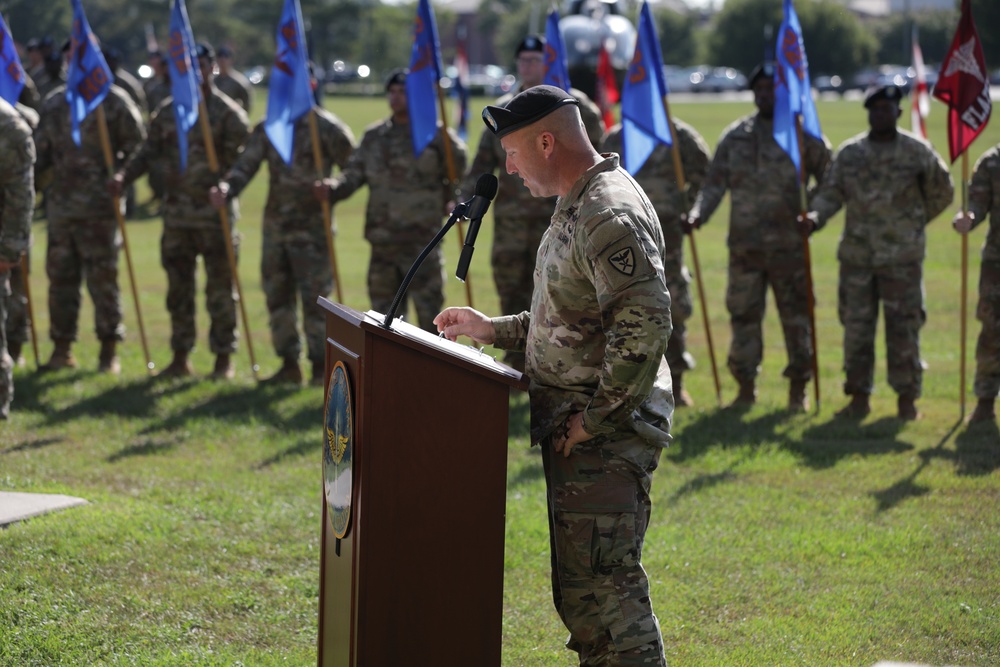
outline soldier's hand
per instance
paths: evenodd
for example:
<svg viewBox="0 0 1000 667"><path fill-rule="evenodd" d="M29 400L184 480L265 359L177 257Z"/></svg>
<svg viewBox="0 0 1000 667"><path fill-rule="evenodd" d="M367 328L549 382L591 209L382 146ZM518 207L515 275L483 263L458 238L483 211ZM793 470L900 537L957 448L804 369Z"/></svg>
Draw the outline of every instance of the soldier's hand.
<svg viewBox="0 0 1000 667"><path fill-rule="evenodd" d="M225 207L228 199L228 195L230 191L230 187L228 183L224 181L220 181L217 186L213 186L209 191L209 199L212 206L217 209L221 209Z"/></svg>
<svg viewBox="0 0 1000 667"><path fill-rule="evenodd" d="M313 194L316 199L321 202L330 200L330 179L324 179L313 182Z"/></svg>
<svg viewBox="0 0 1000 667"><path fill-rule="evenodd" d="M568 457L573 447L577 444L589 440L594 437L584 429L583 422L583 412L578 412L570 416L562 426L558 428L553 438L554 451L563 453L564 457Z"/></svg>
<svg viewBox="0 0 1000 667"><path fill-rule="evenodd" d="M495 340L495 330L492 322L489 317L480 312L468 307L452 307L446 309L437 315L433 321L440 333L449 340L454 341L461 335L465 335L481 344L492 344Z"/></svg>
<svg viewBox="0 0 1000 667"><path fill-rule="evenodd" d="M684 234L692 234L694 230L698 229L701 225L701 219L696 215L693 216L687 213L683 213L680 217L681 228Z"/></svg>
<svg viewBox="0 0 1000 667"><path fill-rule="evenodd" d="M106 186L108 193L114 198L120 198L124 188L124 175L116 173L112 177L108 179Z"/></svg>
<svg viewBox="0 0 1000 667"><path fill-rule="evenodd" d="M967 211L965 212L960 211L956 213L952 223L955 230L961 234L966 234L970 232L973 226L975 219L975 214Z"/></svg>
<svg viewBox="0 0 1000 667"><path fill-rule="evenodd" d="M800 213L797 217L797 222L801 236L807 237L816 231L818 224L818 214L815 212L809 212L807 213Z"/></svg>

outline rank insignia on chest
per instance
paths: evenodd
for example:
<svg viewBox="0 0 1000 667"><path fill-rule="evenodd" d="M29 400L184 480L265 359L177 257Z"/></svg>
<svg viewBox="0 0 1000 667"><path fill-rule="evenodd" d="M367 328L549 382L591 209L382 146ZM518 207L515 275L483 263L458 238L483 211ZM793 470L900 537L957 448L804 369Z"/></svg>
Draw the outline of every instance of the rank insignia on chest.
<svg viewBox="0 0 1000 667"><path fill-rule="evenodd" d="M624 275L631 276L635 270L635 260L632 248L627 248L613 254L609 258L610 265Z"/></svg>

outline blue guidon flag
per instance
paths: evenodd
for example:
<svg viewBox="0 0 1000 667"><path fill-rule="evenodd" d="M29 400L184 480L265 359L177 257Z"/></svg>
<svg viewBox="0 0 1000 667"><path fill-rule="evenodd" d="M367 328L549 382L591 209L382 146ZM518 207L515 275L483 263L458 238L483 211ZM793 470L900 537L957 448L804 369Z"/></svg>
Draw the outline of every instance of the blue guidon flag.
<svg viewBox="0 0 1000 667"><path fill-rule="evenodd" d="M291 164L295 122L311 110L313 105L313 97L308 67L308 62L301 10L299 0L285 0L284 7L277 31L276 42L277 46L275 60L271 73L267 111L264 129L274 148L287 164Z"/></svg>
<svg viewBox="0 0 1000 667"><path fill-rule="evenodd" d="M639 171L659 143L671 146L673 142L671 130L663 101L669 91L664 77L660 45L648 3L644 3L641 10L635 52L626 74L621 100L623 159L625 170L634 175Z"/></svg>
<svg viewBox="0 0 1000 667"><path fill-rule="evenodd" d="M25 73L12 36L2 16L0 16L0 97L13 106L17 103L25 84Z"/></svg>
<svg viewBox="0 0 1000 667"><path fill-rule="evenodd" d="M566 52L559 25L560 21L560 16L557 10L553 9L548 15L546 23L546 42L544 54L545 71L543 84L550 85L569 91L570 83L566 59Z"/></svg>
<svg viewBox="0 0 1000 667"><path fill-rule="evenodd" d="M414 154L419 156L436 135L438 131L437 98L437 86L440 80L442 68L440 56L440 49L434 14L428 0L420 0L418 6L413 28L413 43L408 74L406 78L406 88Z"/></svg>
<svg viewBox="0 0 1000 667"><path fill-rule="evenodd" d="M71 53L65 93L70 112L71 126L71 135L77 146L81 146L80 123L101 104L109 92L114 79L112 71L105 60L96 37L91 30L80 0L72 0L73 14L73 22L71 34Z"/></svg>
<svg viewBox="0 0 1000 667"><path fill-rule="evenodd" d="M817 112L811 93L811 84L801 27L791 0L784 0L784 19L778 31L776 47L776 64L774 78L775 105L773 123L773 134L776 141L789 155L797 170L801 170L801 159L795 118L801 117L804 132L818 139L823 139Z"/></svg>
<svg viewBox="0 0 1000 667"><path fill-rule="evenodd" d="M195 49L195 44L184 0L174 0L169 28L168 51L168 63L171 79L171 90L178 137L181 173L186 169L188 150L187 134L198 121L201 96L201 75Z"/></svg>

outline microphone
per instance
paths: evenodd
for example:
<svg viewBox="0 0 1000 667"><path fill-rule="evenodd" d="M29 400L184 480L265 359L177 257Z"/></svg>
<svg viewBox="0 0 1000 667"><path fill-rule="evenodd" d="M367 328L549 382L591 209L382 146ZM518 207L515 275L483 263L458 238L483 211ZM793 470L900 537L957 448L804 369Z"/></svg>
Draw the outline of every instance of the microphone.
<svg viewBox="0 0 1000 667"><path fill-rule="evenodd" d="M498 178L491 173L481 174L477 182L473 198L463 205L468 208L463 215L471 220L455 274L460 281L465 282L468 270L474 251L474 246L483 217L488 210L497 193L498 187Z"/></svg>

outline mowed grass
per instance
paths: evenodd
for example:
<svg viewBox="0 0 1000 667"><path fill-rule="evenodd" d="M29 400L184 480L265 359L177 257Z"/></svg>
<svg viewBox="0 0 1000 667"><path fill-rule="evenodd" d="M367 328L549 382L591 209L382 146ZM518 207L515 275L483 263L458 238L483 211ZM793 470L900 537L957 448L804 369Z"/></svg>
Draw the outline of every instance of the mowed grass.
<svg viewBox="0 0 1000 667"><path fill-rule="evenodd" d="M921 422L896 421L894 396L884 380L884 344L880 341L874 411L861 425L836 421L832 413L841 406L841 328L836 318L836 247L842 216L813 238L822 398L819 414L786 415L785 353L774 307L768 311L759 405L745 414L718 409L700 311L689 323L689 345L700 365L685 377L698 406L677 414L674 445L664 453L653 487L654 510L643 557L672 665L870 665L882 659L971 666L1000 665L1000 437L995 426L969 428L959 422L960 242L948 223L950 211L930 225L926 267L927 319L921 344L927 364ZM267 387L255 383L243 337L236 380L222 385L199 378L168 382L147 376L124 261L121 275L129 335L120 379L97 375L92 308L84 296L77 370L37 376L29 347L27 368L17 369L14 411L0 431L0 490L71 494L91 501L87 506L18 523L0 532L0 665L310 665L316 662L323 394L320 388ZM540 459L528 446L526 398L511 399L503 644L505 666L575 664L549 597L547 524ZM158 368L170 362L164 275L159 263L159 218L130 220L128 232L148 342ZM240 273L254 347L262 378L277 369L259 277L260 214L267 186L262 172L242 198ZM724 366L730 331L724 306L728 209L726 204L696 236L724 399L736 392ZM340 268L346 305L365 310L368 248L362 237L365 191L336 207ZM693 103L677 99L670 107L714 145L725 125L753 108L749 101ZM860 101L823 100L819 107L823 127L834 145L867 127ZM471 272L476 307L496 312L488 259L491 224L482 230ZM36 222L32 285L39 336L47 339L44 221ZM384 100L328 98L326 103L360 134L366 125L386 113ZM972 381L980 227L971 237L967 385ZM199 299L199 346L193 358L200 375L210 372L203 299ZM469 559L451 526L436 526L427 539ZM935 103L931 123L933 143L945 154L944 108ZM996 122L972 147L973 160L1000 137ZM454 233L443 243L450 273L459 254ZM465 303L463 285L448 281L449 303ZM459 410L471 409L475 397L441 396ZM414 656L412 665L439 665L434 656ZM476 475L475 447L469 447L468 474ZM442 651L447 651L448 619L441 619ZM482 124L470 125L474 148ZM264 95L258 94L256 115L263 113ZM41 341L43 361L52 344Z"/></svg>

